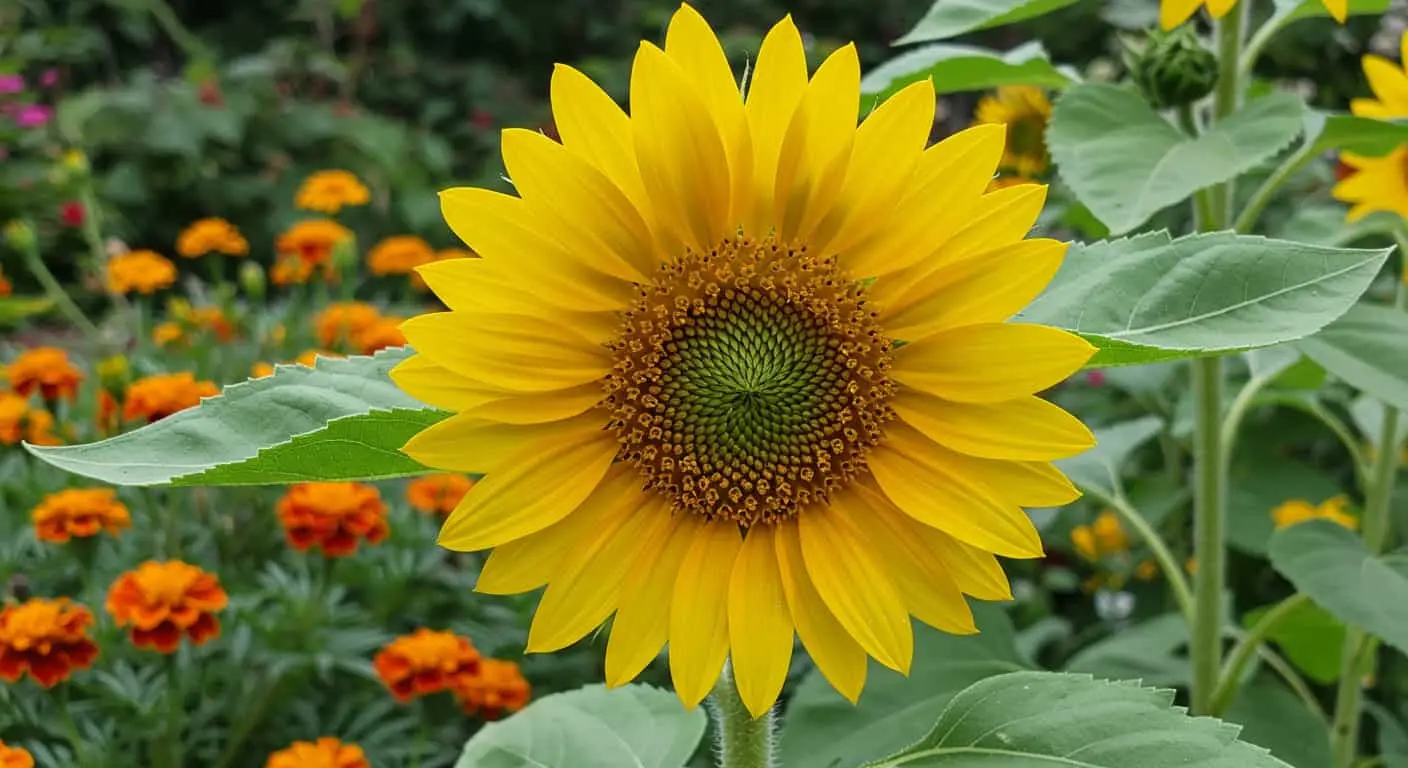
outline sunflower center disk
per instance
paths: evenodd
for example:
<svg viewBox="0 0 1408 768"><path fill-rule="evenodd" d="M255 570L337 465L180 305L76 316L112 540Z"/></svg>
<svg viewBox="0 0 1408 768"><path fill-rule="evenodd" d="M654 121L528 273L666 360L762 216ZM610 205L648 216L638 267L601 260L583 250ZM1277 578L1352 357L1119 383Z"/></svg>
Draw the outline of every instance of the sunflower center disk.
<svg viewBox="0 0 1408 768"><path fill-rule="evenodd" d="M744 526L788 518L808 504L820 500L864 469L865 453L879 441L883 423L894 416L887 403L894 387L887 377L891 340L880 333L861 287L837 271L834 261L810 258L802 249L733 237L704 255L692 253L664 267L653 282L640 286L638 299L623 316L622 332L610 345L616 365L605 381L611 425L621 442L620 458L638 467L648 488L666 495L677 509L714 519L730 519Z"/></svg>

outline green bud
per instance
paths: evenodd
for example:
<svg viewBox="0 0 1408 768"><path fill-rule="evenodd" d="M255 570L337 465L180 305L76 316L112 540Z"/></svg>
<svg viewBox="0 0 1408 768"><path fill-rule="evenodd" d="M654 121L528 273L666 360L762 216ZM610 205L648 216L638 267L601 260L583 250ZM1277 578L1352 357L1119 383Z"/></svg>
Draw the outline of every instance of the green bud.
<svg viewBox="0 0 1408 768"><path fill-rule="evenodd" d="M3 229L4 239L15 250L28 253L35 247L35 233L28 223L22 220L16 219L5 224Z"/></svg>
<svg viewBox="0 0 1408 768"><path fill-rule="evenodd" d="M332 268L335 274L340 278L354 273L358 264L358 255L355 238L348 238L339 241L334 245L330 259Z"/></svg>
<svg viewBox="0 0 1408 768"><path fill-rule="evenodd" d="M256 302L262 301L264 297L267 283L265 271L260 264L251 260L246 260L241 266L239 272L239 282L250 299Z"/></svg>
<svg viewBox="0 0 1408 768"><path fill-rule="evenodd" d="M1192 104L1212 92L1218 80L1218 64L1213 52L1205 48L1190 25L1183 25L1171 31L1153 30L1142 49L1125 40L1126 55L1125 59L1133 79L1149 103L1159 109L1174 108Z"/></svg>

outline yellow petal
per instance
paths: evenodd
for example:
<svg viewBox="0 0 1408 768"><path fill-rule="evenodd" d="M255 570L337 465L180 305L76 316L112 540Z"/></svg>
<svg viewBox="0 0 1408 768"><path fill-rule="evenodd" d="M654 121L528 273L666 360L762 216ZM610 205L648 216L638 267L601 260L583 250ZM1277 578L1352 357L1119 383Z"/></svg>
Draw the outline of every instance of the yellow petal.
<svg viewBox="0 0 1408 768"><path fill-rule="evenodd" d="M962 592L982 600L1005 601L1013 599L1010 584L1001 566L992 554L962 542L943 532L903 515L896 515L892 505L884 505L895 520L907 526L903 529L926 549L935 553L938 560L942 562Z"/></svg>
<svg viewBox="0 0 1408 768"><path fill-rule="evenodd" d="M732 665L740 697L754 718L760 717L772 707L780 694L788 673L793 645L793 626L788 608L774 543L774 525L754 525L748 531L734 567L729 587L728 618Z"/></svg>
<svg viewBox="0 0 1408 768"><path fill-rule="evenodd" d="M985 194L979 202L970 221L961 229L939 246L933 259L933 264L948 264L1002 246L1010 246L1022 240L1033 227L1043 208L1047 192L1046 184L1023 184L999 189Z"/></svg>
<svg viewBox="0 0 1408 768"><path fill-rule="evenodd" d="M839 507L840 496L836 496L831 506L819 505L806 509L797 517L802 553L808 575L833 615L868 653L884 665L907 675L912 660L913 637L906 605L888 576L886 567L871 548L848 510Z"/></svg>
<svg viewBox="0 0 1408 768"><path fill-rule="evenodd" d="M516 456L514 461L487 475L473 487L446 520L437 541L442 547L457 551L474 551L491 548L539 531L566 517L597 488L619 449L619 442L607 433L598 432L582 442L539 444L538 452ZM549 484L542 481L545 477L553 479Z"/></svg>
<svg viewBox="0 0 1408 768"><path fill-rule="evenodd" d="M564 146L591 163L611 180L625 195L637 210L647 215L650 209L636 160L629 119L621 108L603 91L583 73L567 65L556 64L552 75L550 93L554 122Z"/></svg>
<svg viewBox="0 0 1408 768"><path fill-rule="evenodd" d="M890 402L900 418L934 441L961 453L987 458L1042 461L1073 456L1095 445L1094 436L1082 422L1059 407L1035 396L994 403L959 403L904 389Z"/></svg>
<svg viewBox="0 0 1408 768"><path fill-rule="evenodd" d="M945 457L944 462L956 468L966 476L1019 505L1026 507L1057 507L1073 502L1082 495L1066 476L1048 462L1032 461L1005 461L979 458L960 454L952 454Z"/></svg>
<svg viewBox="0 0 1408 768"><path fill-rule="evenodd" d="M655 505L642 509L649 497L639 486L638 477L633 477L629 489L621 493L609 513L591 534L580 540L549 585L534 615L527 642L527 652L551 652L567 647L601 625L617 607L622 587L634 562L633 558L643 543L656 541L670 526L670 514Z"/></svg>
<svg viewBox="0 0 1408 768"><path fill-rule="evenodd" d="M450 417L423 429L409 440L401 450L420 463L436 468L469 473L490 473L510 464L520 452L537 450L536 445L557 442L583 441L605 433L606 417L591 415L551 422L524 425L503 423L462 413Z"/></svg>
<svg viewBox="0 0 1408 768"><path fill-rule="evenodd" d="M728 232L731 198L731 181L725 145L703 99L693 83L663 51L648 43L642 43L636 56L631 77L630 98L635 147L645 188L663 225L687 245L702 253L714 247Z"/></svg>
<svg viewBox="0 0 1408 768"><path fill-rule="evenodd" d="M774 221L778 227L779 240L784 242L806 238L836 202L849 164L856 131L859 97L859 63L855 45L849 44L832 53L823 63L809 84L785 134L781 148L774 190Z"/></svg>
<svg viewBox="0 0 1408 768"><path fill-rule="evenodd" d="M1017 505L961 474L959 469L949 465L947 459L955 454L945 451L908 428L898 425L887 429L886 442L872 450L867 460L877 485L895 506L909 516L983 550L1010 557L1026 558L1043 556L1040 536L1024 511Z"/></svg>
<svg viewBox="0 0 1408 768"><path fill-rule="evenodd" d="M937 331L968 324L1006 321L1037 297L1059 270L1068 244L1050 239L1034 239L1003 246L993 251L968 258L935 270L912 285L895 300L884 304L881 309L881 322L892 337L913 340Z"/></svg>
<svg viewBox="0 0 1408 768"><path fill-rule="evenodd" d="M502 153L506 168L515 187L537 217L569 251L601 271L624 280L637 281L654 273L658 262L652 249L653 241L643 219L622 191L590 163L540 133L523 129L507 129L502 134Z"/></svg>
<svg viewBox="0 0 1408 768"><path fill-rule="evenodd" d="M807 86L807 65L802 39L789 14L771 28L762 42L749 84L746 110L753 140L754 214L745 223L745 232L755 236L766 234L773 226L774 193L778 159L784 137Z"/></svg>
<svg viewBox="0 0 1408 768"><path fill-rule="evenodd" d="M1160 22L1163 30L1171 30L1188 20L1203 4L1203 0L1160 0Z"/></svg>
<svg viewBox="0 0 1408 768"><path fill-rule="evenodd" d="M641 543L629 576L621 591L620 604L613 622L605 659L605 683L612 688L633 680L658 655L668 638L673 592L684 556L696 539L703 534L704 524L696 516L677 513L663 539ZM670 515L669 504L662 499L656 503L656 513Z"/></svg>
<svg viewBox="0 0 1408 768"><path fill-rule="evenodd" d="M1210 15L1213 19L1220 19L1226 15L1236 4L1238 0L1207 0L1206 6Z"/></svg>
<svg viewBox="0 0 1408 768"><path fill-rule="evenodd" d="M726 521L705 524L682 561L672 597L669 638L669 664L676 691L687 709L697 706L715 685L727 656L729 639L727 609L730 577L742 543L736 524Z"/></svg>
<svg viewBox="0 0 1408 768"><path fill-rule="evenodd" d="M619 314L614 311L583 312L566 309L553 303L551 290L544 294L539 292L540 282L536 276L514 269L500 260L491 261L481 258L456 258L427 263L415 269L439 300L452 310L474 313L502 315L527 315L542 318L562 327L571 328L592 341L603 342L612 339L619 329Z"/></svg>
<svg viewBox="0 0 1408 768"><path fill-rule="evenodd" d="M474 407L503 396L503 392L462 376L433 362L425 354L416 354L404 360L388 373L396 385L416 399L440 409L459 411Z"/></svg>
<svg viewBox="0 0 1408 768"><path fill-rule="evenodd" d="M818 669L836 690L853 704L857 701L863 689L867 673L867 657L863 648L838 621L817 591L805 567L796 520L792 519L777 524L774 538L780 573L791 616L799 637Z"/></svg>
<svg viewBox="0 0 1408 768"><path fill-rule="evenodd" d="M1095 352L1094 347L1074 334L1047 326L993 323L960 327L935 334L897 349L894 354L893 376L896 380L912 388L958 402L988 403L1015 399L1048 389L1076 372Z"/></svg>
<svg viewBox="0 0 1408 768"><path fill-rule="evenodd" d="M481 382L492 388L514 391L535 392L568 388L600 380L611 368L611 358L605 347L581 336L574 331L535 317L512 315L473 314L460 312L442 312L419 315L400 325L409 344L432 361L468 378Z"/></svg>
<svg viewBox="0 0 1408 768"><path fill-rule="evenodd" d="M568 419L588 411L605 399L600 383L593 382L569 389L524 394L511 393L464 410L464 415L468 417L514 424L533 424Z"/></svg>
<svg viewBox="0 0 1408 768"><path fill-rule="evenodd" d="M1348 12L1348 0L1322 0L1325 7L1332 17L1338 22L1342 24L1347 20Z"/></svg>
<svg viewBox="0 0 1408 768"><path fill-rule="evenodd" d="M1381 101L1388 103L1408 101L1408 74L1399 66L1379 56L1369 55L1363 57L1362 66L1371 88Z"/></svg>

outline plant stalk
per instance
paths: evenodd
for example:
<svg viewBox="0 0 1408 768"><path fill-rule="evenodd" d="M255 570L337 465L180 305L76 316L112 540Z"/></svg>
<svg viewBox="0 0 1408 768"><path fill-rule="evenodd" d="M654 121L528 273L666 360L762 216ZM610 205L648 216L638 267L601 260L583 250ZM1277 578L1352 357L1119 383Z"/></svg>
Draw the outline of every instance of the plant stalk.
<svg viewBox="0 0 1408 768"><path fill-rule="evenodd" d="M71 322L82 330L92 343L96 344L100 342L101 332L97 327L72 300L62 286L43 262L38 250L37 239L30 237L28 243L19 249L27 269L44 289L47 296Z"/></svg>
<svg viewBox="0 0 1408 768"><path fill-rule="evenodd" d="M1212 696L1210 715L1221 716L1231 704L1238 690L1244 669L1274 628L1283 620L1309 601L1308 596L1298 592L1283 600L1270 609L1239 641L1229 654L1218 684Z"/></svg>
<svg viewBox="0 0 1408 768"><path fill-rule="evenodd" d="M730 662L727 662L715 688L709 696L710 711L716 725L719 768L776 768L774 752L775 715L773 709L755 720L740 698Z"/></svg>

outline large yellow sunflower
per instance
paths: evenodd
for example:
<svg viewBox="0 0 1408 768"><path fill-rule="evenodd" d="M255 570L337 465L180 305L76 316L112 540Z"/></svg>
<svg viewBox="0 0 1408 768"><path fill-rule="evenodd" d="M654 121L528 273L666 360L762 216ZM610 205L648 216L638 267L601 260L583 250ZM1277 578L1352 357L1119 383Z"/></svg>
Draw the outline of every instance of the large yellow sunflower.
<svg viewBox="0 0 1408 768"><path fill-rule="evenodd" d="M1213 19L1221 19L1236 6L1238 0L1160 0L1160 19L1162 28L1166 30L1172 29L1187 21L1201 8L1205 6ZM1322 0L1322 5L1335 20L1342 24L1347 20L1349 0Z"/></svg>
<svg viewBox="0 0 1408 768"><path fill-rule="evenodd" d="M1040 538L1021 507L1063 505L1079 493L1049 461L1087 449L1093 437L1079 421L1035 395L1078 370L1093 352L1086 341L1055 328L1004 322L1042 290L1062 261L1065 243L1023 239L1044 204L1045 187L1025 184L985 193L1003 150L1003 126L976 126L925 150L936 103L931 83L915 83L880 106L859 127L859 66L853 45L834 52L809 81L801 37L787 17L762 42L745 100L713 31L695 10L683 5L669 24L664 50L643 42L632 69L629 116L579 71L560 65L552 76L551 101L562 144L530 130L505 130L501 151L518 196L462 187L441 194L446 221L481 258L427 263L418 271L450 311L414 317L402 326L416 353L392 374L408 393L457 414L415 436L404 450L428 466L484 474L445 521L439 543L455 551L491 550L476 589L498 595L545 588L531 628L527 650L546 653L574 643L613 616L604 672L609 685L631 681L667 644L674 686L688 707L705 697L730 657L742 699L758 715L775 703L788 669L795 631L826 678L851 701L863 688L867 654L904 673L914 653L910 615L949 633L976 632L966 598L1009 599L1009 585L994 555L1029 558L1042 554Z"/></svg>
<svg viewBox="0 0 1408 768"><path fill-rule="evenodd" d="M1375 98L1356 98L1351 100L1351 112L1357 116L1382 119L1396 119L1408 117L1408 71L1404 71L1408 63L1408 31L1400 38L1400 58L1403 64L1397 64L1381 56L1370 54L1362 57L1362 67Z"/></svg>
<svg viewBox="0 0 1408 768"><path fill-rule="evenodd" d="M1370 157L1347 152L1340 153L1340 161L1349 172L1332 190L1333 197L1351 205L1346 217L1347 221L1353 222L1375 211L1387 211L1408 219L1408 146L1401 146L1382 157Z"/></svg>

